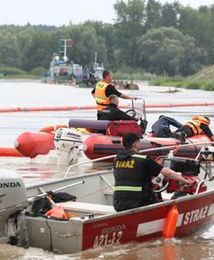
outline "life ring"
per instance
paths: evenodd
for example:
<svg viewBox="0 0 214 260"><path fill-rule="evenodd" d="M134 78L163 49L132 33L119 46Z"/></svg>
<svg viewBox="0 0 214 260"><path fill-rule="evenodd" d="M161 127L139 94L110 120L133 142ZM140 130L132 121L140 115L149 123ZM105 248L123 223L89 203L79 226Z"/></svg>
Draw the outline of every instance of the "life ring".
<svg viewBox="0 0 214 260"><path fill-rule="evenodd" d="M58 129L61 128L68 128L68 125L51 125L53 126L48 126L44 127L39 130L41 132L49 133L54 132Z"/></svg>

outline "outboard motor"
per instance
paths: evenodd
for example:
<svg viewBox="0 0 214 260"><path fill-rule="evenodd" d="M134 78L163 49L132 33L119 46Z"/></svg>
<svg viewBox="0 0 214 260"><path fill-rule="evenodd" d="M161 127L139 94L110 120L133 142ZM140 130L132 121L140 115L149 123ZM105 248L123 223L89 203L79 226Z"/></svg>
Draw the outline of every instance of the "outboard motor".
<svg viewBox="0 0 214 260"><path fill-rule="evenodd" d="M28 206L28 202L26 190L24 183L21 177L17 174L13 173L7 173L9 172L5 173L1 173L0 182L0 241L7 241L9 238L8 229L8 221L9 217L15 213L19 212Z"/></svg>
<svg viewBox="0 0 214 260"><path fill-rule="evenodd" d="M169 180L169 184L167 188L168 193L169 192L177 192L174 196L174 198L188 194L193 194L197 191L198 193L203 192L207 190L207 186L203 182L200 186L198 190L197 188L198 184L201 180L198 176L200 172L200 162L197 160L185 159L177 157L171 157L173 158L169 158L165 159L164 164L165 166L165 164L173 170L177 172L181 172L182 176L186 179L190 180L193 184L190 186L184 186L186 185L180 186L179 182L175 180L171 179Z"/></svg>
<svg viewBox="0 0 214 260"><path fill-rule="evenodd" d="M181 172L183 176L198 176L200 171L200 165L199 161L188 159L185 158L185 159L177 157L169 157L164 160L164 164L162 164L166 167L168 167L177 172Z"/></svg>
<svg viewBox="0 0 214 260"><path fill-rule="evenodd" d="M73 128L59 128L56 132L55 134L54 141L57 152L57 164L62 164L66 165L76 163L80 154L80 147L83 143L82 138L82 132L78 131Z"/></svg>

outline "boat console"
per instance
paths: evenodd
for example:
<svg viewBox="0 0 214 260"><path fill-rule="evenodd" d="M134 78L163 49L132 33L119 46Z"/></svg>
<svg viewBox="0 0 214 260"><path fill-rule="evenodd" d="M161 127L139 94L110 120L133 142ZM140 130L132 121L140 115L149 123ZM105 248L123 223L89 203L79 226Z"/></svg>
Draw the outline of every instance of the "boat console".
<svg viewBox="0 0 214 260"><path fill-rule="evenodd" d="M205 182L213 179L214 177L212 173L211 164L214 158L214 146L205 146L201 148L201 149L196 159L192 159L173 156L172 152L169 153L167 157L162 157L162 162L163 166L170 168L176 172L181 173L184 178L190 181L193 185L183 185L179 182L175 180L171 179L167 181L162 174L152 180L153 184L154 192L159 193L165 190L169 193L175 193L172 197L174 199L178 197L183 196L189 194L196 194L207 191L207 186ZM204 171L205 173L203 178L200 178L199 175L201 171Z"/></svg>

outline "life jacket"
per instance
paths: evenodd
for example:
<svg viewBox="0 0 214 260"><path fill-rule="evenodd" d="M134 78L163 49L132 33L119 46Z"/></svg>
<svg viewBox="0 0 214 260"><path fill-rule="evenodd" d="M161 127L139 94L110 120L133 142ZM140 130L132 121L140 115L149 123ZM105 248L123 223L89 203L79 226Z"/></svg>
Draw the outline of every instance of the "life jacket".
<svg viewBox="0 0 214 260"><path fill-rule="evenodd" d="M202 133L204 131L201 128L201 124L204 124L208 126L209 124L209 120L204 117L200 116L194 116L193 115L192 120L191 120L185 123L185 125L189 127L193 131L194 135L198 135Z"/></svg>
<svg viewBox="0 0 214 260"><path fill-rule="evenodd" d="M105 91L107 87L110 84L104 81L100 81L96 84L94 96L97 105L97 109L98 111L102 111L104 108L110 104L109 97L108 98L105 94Z"/></svg>
<svg viewBox="0 0 214 260"><path fill-rule="evenodd" d="M150 196L147 183L151 184L150 183L147 178L147 180L146 181L145 176L142 172L142 165L144 161L146 158L146 156L135 154L133 154L123 160L123 159L116 157L115 161L114 162L114 174L115 180L114 193L117 194L117 200L122 194L122 198L125 199L141 200L148 196L150 197Z"/></svg>

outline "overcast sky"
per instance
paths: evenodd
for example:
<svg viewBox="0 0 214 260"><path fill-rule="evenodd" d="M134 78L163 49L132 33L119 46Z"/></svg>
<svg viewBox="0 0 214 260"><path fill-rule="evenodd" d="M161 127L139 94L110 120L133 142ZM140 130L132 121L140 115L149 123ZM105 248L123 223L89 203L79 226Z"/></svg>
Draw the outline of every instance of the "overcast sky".
<svg viewBox="0 0 214 260"><path fill-rule="evenodd" d="M110 23L114 23L115 14L113 5L118 0L0 0L0 25L7 24L24 25L28 23L32 25L36 25L40 24L47 25L53 25L58 26L63 25L67 25L71 22L75 24L81 23L87 20L97 20ZM196 8L201 5L209 5L214 4L214 0L177 0L183 5L189 5L194 8ZM159 0L162 4L166 2L174 2L174 0Z"/></svg>

